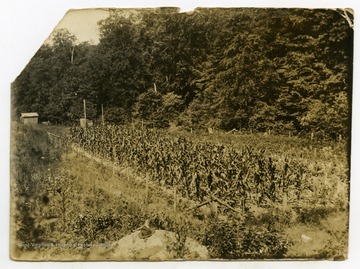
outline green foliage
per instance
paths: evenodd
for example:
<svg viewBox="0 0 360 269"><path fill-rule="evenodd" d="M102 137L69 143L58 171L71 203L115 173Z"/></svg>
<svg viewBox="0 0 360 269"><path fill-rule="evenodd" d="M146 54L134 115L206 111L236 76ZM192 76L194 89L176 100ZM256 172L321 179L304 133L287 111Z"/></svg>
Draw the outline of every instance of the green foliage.
<svg viewBox="0 0 360 269"><path fill-rule="evenodd" d="M240 250L244 258L250 258L254 259L259 258L273 258L278 259L285 258L289 247L291 246L291 242L288 241L284 235L274 230L262 229L256 226L256 229L250 228L244 231L242 235L242 240Z"/></svg>
<svg viewBox="0 0 360 269"><path fill-rule="evenodd" d="M150 127L155 127L160 128L169 127L169 123L175 121L181 110L183 102L180 96L173 93L168 93L164 95L151 89L144 93L139 96L137 101L134 106L134 112L133 114L135 118L142 121L146 125Z"/></svg>
<svg viewBox="0 0 360 269"><path fill-rule="evenodd" d="M347 136L349 135L349 130L343 127L348 125L350 116L349 114L349 108L347 94L343 92L336 94L331 96L332 100L332 104L330 105L318 100L309 101L309 108L306 114L302 117L301 122L302 125L305 130L312 130L316 132L323 132L327 133L330 138L336 139L338 135ZM314 125L317 128L313 128Z"/></svg>
<svg viewBox="0 0 360 269"><path fill-rule="evenodd" d="M45 215L42 207L46 208L50 200L49 193L43 185L47 180L47 172L49 167L54 164L59 157L61 152L55 150L51 147L50 142L46 134L41 129L16 124L12 126L12 133L11 176L13 183L11 188L16 198L16 210L15 221L17 229L16 234L17 239L22 242L34 243L39 242L45 237L48 225L44 224L51 215Z"/></svg>
<svg viewBox="0 0 360 269"><path fill-rule="evenodd" d="M135 116L139 118L140 119L154 121L160 118L161 117L160 113L160 109L162 106L162 98L161 94L152 90L150 90L140 95L137 102L135 106Z"/></svg>
<svg viewBox="0 0 360 269"><path fill-rule="evenodd" d="M171 122L176 120L182 110L183 105L183 101L180 96L171 92L166 94L162 97L162 105L161 112L160 112L165 119Z"/></svg>
<svg viewBox="0 0 360 269"><path fill-rule="evenodd" d="M174 9L161 9L124 13L111 10L109 17L100 22L100 41L98 45L77 44L74 36L64 29L55 33L52 43L43 45L13 84L13 118L26 111L38 111L42 119L62 123L71 123L81 117L81 103L84 98L94 106L89 111L89 118L96 119L101 115L101 104L111 109L109 116L105 115L109 122L129 122L135 119L150 120L157 126L168 126L167 121L193 128L215 127L225 130L239 129L264 132L270 130L279 133L293 134L322 133L322 137L334 139L340 135L349 136L351 92L352 88L352 57L353 30L341 15L341 11L313 9L207 9L199 8L192 15L184 13L176 14ZM121 120L112 114L117 109L124 112ZM156 94L146 90L155 84L158 90Z"/></svg>
<svg viewBox="0 0 360 269"><path fill-rule="evenodd" d="M262 259L271 258L280 259L285 257L289 247L291 246L291 242L288 241L284 235L274 230L266 229L259 225L255 226L246 226L233 222L226 222L218 220L212 220L209 224L205 233L205 238L203 243L208 247L211 257L227 259L237 259L241 258L250 259Z"/></svg>
<svg viewBox="0 0 360 269"><path fill-rule="evenodd" d="M104 108L104 115L106 115L105 121L107 122L111 122L117 124L123 124L127 122L128 118L127 113L123 108L119 107L107 107L109 108Z"/></svg>
<svg viewBox="0 0 360 269"><path fill-rule="evenodd" d="M239 251L238 234L239 230L236 224L232 223L223 222L216 220L209 224L205 232L205 236L203 244L208 247L211 258L212 257L227 259L231 259L238 258L240 254Z"/></svg>
<svg viewBox="0 0 360 269"><path fill-rule="evenodd" d="M186 244L187 235L189 234L190 224L189 226L190 222L189 221L185 221L181 219L177 221L179 222L177 223L176 223L174 231L175 233L175 242L167 247L167 250L171 253L173 253L173 256L177 258L184 258L185 255L187 251Z"/></svg>

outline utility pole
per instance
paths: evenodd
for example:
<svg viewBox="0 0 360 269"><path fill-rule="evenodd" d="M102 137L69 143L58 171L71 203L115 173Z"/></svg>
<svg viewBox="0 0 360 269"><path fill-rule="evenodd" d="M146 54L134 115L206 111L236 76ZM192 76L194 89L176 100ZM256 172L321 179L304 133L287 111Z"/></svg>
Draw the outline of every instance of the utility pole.
<svg viewBox="0 0 360 269"><path fill-rule="evenodd" d="M86 109L86 102L84 98L83 103L84 109L84 113L85 127L85 131L87 127Z"/></svg>
<svg viewBox="0 0 360 269"><path fill-rule="evenodd" d="M70 50L71 54L71 61L70 59L71 63L72 65L74 61L74 49L76 48L72 47Z"/></svg>

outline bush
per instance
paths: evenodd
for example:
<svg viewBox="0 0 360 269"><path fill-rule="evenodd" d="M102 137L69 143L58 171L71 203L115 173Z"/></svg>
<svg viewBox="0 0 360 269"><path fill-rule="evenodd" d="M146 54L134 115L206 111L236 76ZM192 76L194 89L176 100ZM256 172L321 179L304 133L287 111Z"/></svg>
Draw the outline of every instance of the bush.
<svg viewBox="0 0 360 269"><path fill-rule="evenodd" d="M203 244L208 248L210 256L213 258L234 259L238 258L240 254L239 251L239 247L237 235L238 235L238 227L235 223L216 220L210 222L206 229Z"/></svg>
<svg viewBox="0 0 360 269"><path fill-rule="evenodd" d="M229 221L211 221L206 230L205 238L203 244L206 245L212 258L235 259L267 259L265 258L277 259L284 258L289 248L292 244L285 236L276 230L274 230L260 226L260 225L251 227L247 225L245 226L235 222Z"/></svg>
<svg viewBox="0 0 360 269"><path fill-rule="evenodd" d="M242 238L241 245L239 250L243 258L260 259L270 258L273 259L280 259L285 257L289 247L291 246L291 242L288 241L284 235L275 230L270 230L263 228L256 227L256 229L252 228L245 229L242 234Z"/></svg>

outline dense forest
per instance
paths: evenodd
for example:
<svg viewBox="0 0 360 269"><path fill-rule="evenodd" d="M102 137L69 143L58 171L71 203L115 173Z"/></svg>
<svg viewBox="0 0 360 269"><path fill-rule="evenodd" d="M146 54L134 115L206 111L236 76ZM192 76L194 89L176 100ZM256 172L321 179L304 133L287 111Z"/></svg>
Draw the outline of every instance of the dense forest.
<svg viewBox="0 0 360 269"><path fill-rule="evenodd" d="M51 43L45 43L38 51L12 85L12 117L16 120L21 112L38 111L41 121L49 121L54 124L75 124L83 114L83 100L86 100L88 117L96 121L100 119L104 107L105 121L119 124L140 121L147 125L164 128L173 125L196 129L211 127L228 131L234 129L252 132L271 131L275 133L306 135L312 133L325 138L348 137L350 133L353 48L352 12L342 10L302 9L258 9L254 8L224 9L210 9L200 8L190 13L178 13L176 8L137 10L110 10L108 18L99 22L100 39L98 44L79 43L74 35L65 29L56 30Z"/></svg>

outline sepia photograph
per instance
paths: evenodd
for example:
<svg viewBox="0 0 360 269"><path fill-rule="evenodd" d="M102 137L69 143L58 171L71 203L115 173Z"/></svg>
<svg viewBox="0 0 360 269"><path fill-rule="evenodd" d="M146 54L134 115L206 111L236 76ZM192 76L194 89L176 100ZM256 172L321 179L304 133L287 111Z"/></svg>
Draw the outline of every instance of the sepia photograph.
<svg viewBox="0 0 360 269"><path fill-rule="evenodd" d="M10 259L17 261L255 261L273 260L342 261L348 259L349 229L351 139L353 90L354 10L350 8L280 8L198 7L190 11L181 11L179 7L164 6L156 8L86 8L69 10L11 83L10 172Z"/></svg>

